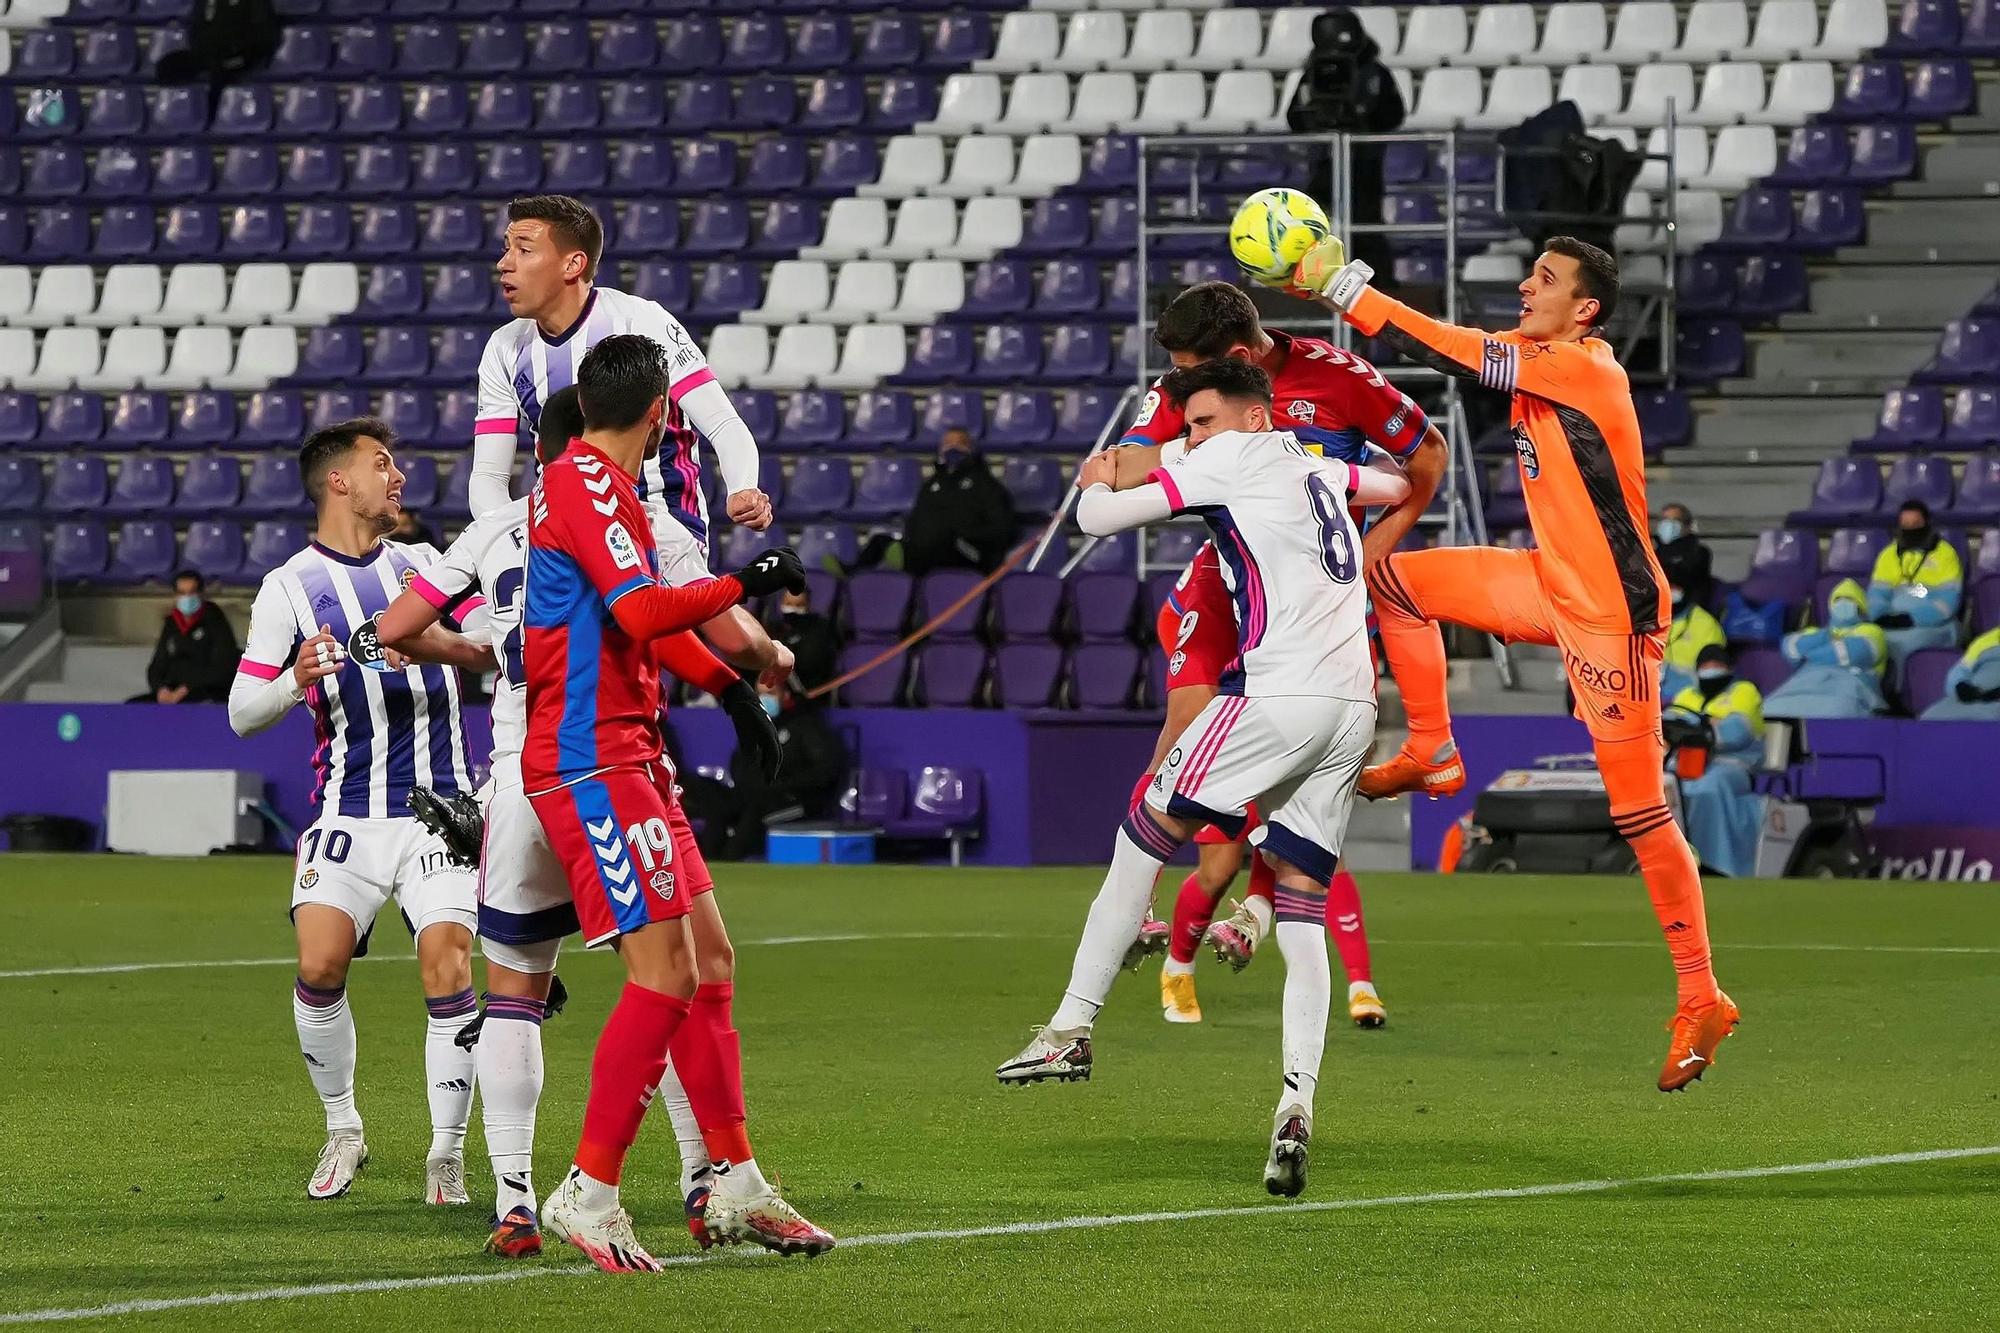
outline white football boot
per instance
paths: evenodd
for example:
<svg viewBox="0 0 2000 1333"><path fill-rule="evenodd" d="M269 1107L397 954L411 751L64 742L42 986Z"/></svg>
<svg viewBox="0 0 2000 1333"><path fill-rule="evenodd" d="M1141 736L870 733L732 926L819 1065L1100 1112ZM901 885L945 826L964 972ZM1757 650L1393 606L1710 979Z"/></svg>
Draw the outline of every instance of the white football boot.
<svg viewBox="0 0 2000 1333"><path fill-rule="evenodd" d="M576 1171L574 1167L544 1203L541 1221L545 1233L572 1245L605 1272L660 1272L661 1264L638 1243L629 1214L620 1206L600 1213L587 1213L581 1203Z"/></svg>
<svg viewBox="0 0 2000 1333"><path fill-rule="evenodd" d="M466 1187L463 1158L454 1154L440 1154L428 1157L426 1163L426 1183L424 1201L432 1205L464 1205L470 1202Z"/></svg>
<svg viewBox="0 0 2000 1333"><path fill-rule="evenodd" d="M308 1197L319 1199L335 1198L345 1194L349 1189L357 1172L369 1160L369 1153L360 1129L339 1131L331 1134L322 1150L307 1186Z"/></svg>

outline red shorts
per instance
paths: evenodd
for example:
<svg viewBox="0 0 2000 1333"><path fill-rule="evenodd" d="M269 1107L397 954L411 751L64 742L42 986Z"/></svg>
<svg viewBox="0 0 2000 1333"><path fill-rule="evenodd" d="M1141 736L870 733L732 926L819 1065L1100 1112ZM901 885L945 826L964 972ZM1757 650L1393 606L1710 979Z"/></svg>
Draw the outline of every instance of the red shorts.
<svg viewBox="0 0 2000 1333"><path fill-rule="evenodd" d="M1261 816L1255 803L1251 801L1246 810L1246 819L1241 833L1233 839L1215 825L1206 825L1195 834L1193 841L1198 845L1226 845L1245 842L1250 832L1261 824Z"/></svg>
<svg viewBox="0 0 2000 1333"><path fill-rule="evenodd" d="M564 868L586 945L593 947L657 921L676 920L689 912L693 895L712 890L713 883L680 804L671 768L663 763L618 767L529 798L554 853Z"/></svg>

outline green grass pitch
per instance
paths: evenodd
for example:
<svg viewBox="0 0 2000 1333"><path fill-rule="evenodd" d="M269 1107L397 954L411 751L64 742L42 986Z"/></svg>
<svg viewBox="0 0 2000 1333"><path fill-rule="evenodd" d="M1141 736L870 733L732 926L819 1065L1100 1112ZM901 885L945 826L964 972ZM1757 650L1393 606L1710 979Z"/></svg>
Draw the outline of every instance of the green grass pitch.
<svg viewBox="0 0 2000 1333"><path fill-rule="evenodd" d="M1655 1093L1672 973L1636 881L1368 876L1363 885L1390 1025L1379 1033L1335 1025L1326 1054L1306 1212L1269 1200L1260 1181L1276 1078L1281 962L1273 955L1238 977L1204 959L1201 1027L1163 1025L1152 973L1122 978L1100 1023L1093 1082L1003 1090L990 1073L1053 1008L1096 871L722 867L722 904L739 944L739 1008L758 1156L809 1214L853 1242L815 1262L733 1254L620 1280L582 1271L565 1250L516 1268L482 1256L489 1187L475 1109L469 1164L475 1207L441 1211L418 1204L427 1134L417 971L393 922L350 982L360 1033L359 1097L374 1158L347 1199L313 1204L302 1192L323 1128L291 1031L285 862L12 857L0 871L0 1324L34 1313L249 1292L257 1299L85 1316L64 1326L214 1328L1215 1329L1993 1328L2000 1308L2000 1055L2000 897L1984 886L1810 882L1712 884L1709 904L1723 977L1747 1015L1707 1079L1682 1097ZM538 1144L538 1184L555 1181L575 1140L589 1050L619 977L613 958L574 951L565 966L573 1008L545 1028L549 1073ZM651 1121L629 1167L627 1200L656 1253L686 1257L665 1123ZM1783 1173L1772 1168L1946 1149L1985 1154ZM1038 1231L1020 1223L1168 1215ZM375 1290L275 1292L368 1282Z"/></svg>

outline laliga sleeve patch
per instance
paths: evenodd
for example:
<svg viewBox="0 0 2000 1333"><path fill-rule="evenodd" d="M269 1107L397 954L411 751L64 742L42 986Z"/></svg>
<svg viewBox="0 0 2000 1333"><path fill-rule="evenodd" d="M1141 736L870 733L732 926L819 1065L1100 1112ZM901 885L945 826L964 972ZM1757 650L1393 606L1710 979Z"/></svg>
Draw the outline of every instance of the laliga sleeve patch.
<svg viewBox="0 0 2000 1333"><path fill-rule="evenodd" d="M1157 388L1148 392L1132 422L1132 428L1144 427L1152 421L1161 401L1162 394Z"/></svg>
<svg viewBox="0 0 2000 1333"><path fill-rule="evenodd" d="M614 521L605 529L605 542L609 553L616 567L623 569L639 569L643 561L635 542L621 521Z"/></svg>

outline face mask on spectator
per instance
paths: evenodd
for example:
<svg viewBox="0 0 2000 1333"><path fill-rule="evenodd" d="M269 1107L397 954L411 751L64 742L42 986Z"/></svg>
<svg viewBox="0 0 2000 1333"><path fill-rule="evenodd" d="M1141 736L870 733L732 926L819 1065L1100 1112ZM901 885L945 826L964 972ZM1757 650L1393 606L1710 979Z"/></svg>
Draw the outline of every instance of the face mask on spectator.
<svg viewBox="0 0 2000 1333"><path fill-rule="evenodd" d="M1832 625L1842 627L1854 626L1862 621L1862 608L1851 600L1842 599L1832 603L1829 609L1829 620Z"/></svg>
<svg viewBox="0 0 2000 1333"><path fill-rule="evenodd" d="M1677 588L1670 588L1670 594L1672 607L1676 613L1683 609L1686 599L1684 590Z"/></svg>
<svg viewBox="0 0 2000 1333"><path fill-rule="evenodd" d="M1680 520L1672 518L1662 518L1656 526L1656 537L1659 544L1664 545L1677 541L1685 532L1684 524Z"/></svg>
<svg viewBox="0 0 2000 1333"><path fill-rule="evenodd" d="M1728 670L1712 670L1698 673L1697 678L1699 688L1705 699L1712 699L1728 688L1733 678Z"/></svg>
<svg viewBox="0 0 2000 1333"><path fill-rule="evenodd" d="M198 612L202 604L202 597L198 594L184 594L176 597L174 604L176 610L184 616L192 617Z"/></svg>
<svg viewBox="0 0 2000 1333"><path fill-rule="evenodd" d="M1931 543L1932 529L1928 524L1899 528L1897 538L1898 547L1906 551L1927 549Z"/></svg>

